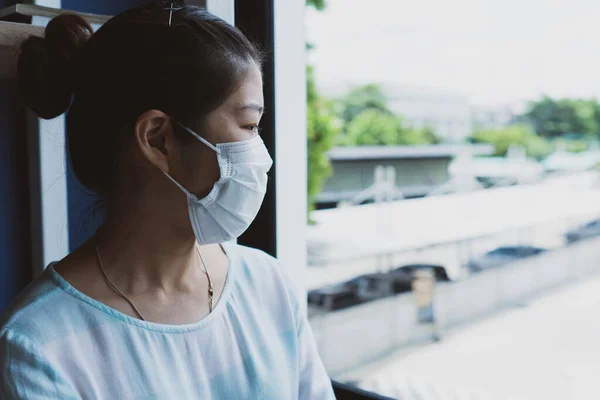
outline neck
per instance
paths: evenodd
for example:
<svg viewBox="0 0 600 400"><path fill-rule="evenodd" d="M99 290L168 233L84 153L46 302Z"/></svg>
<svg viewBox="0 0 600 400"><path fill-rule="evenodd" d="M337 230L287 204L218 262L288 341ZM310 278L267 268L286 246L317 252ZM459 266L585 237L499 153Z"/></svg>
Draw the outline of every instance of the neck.
<svg viewBox="0 0 600 400"><path fill-rule="evenodd" d="M160 290L168 292L190 288L201 273L194 235L177 229L165 219L169 217L162 213L145 213L139 209L125 214L111 213L95 237L100 252L103 266L109 276L124 291L134 294Z"/></svg>

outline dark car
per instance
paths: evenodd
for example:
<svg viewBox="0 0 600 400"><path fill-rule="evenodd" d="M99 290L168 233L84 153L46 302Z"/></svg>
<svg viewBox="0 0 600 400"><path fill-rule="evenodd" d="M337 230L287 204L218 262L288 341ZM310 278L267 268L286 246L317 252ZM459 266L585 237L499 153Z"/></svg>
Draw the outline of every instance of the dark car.
<svg viewBox="0 0 600 400"><path fill-rule="evenodd" d="M414 278L412 274L405 271L397 270L393 270L387 275L390 275L392 282L392 293L395 294L401 293L408 292L412 290L412 282Z"/></svg>
<svg viewBox="0 0 600 400"><path fill-rule="evenodd" d="M568 231L564 236L568 243L573 243L580 240L597 236L600 236L600 219L596 219L588 222L580 226L575 229Z"/></svg>
<svg viewBox="0 0 600 400"><path fill-rule="evenodd" d="M422 263L424 264L410 264L395 268L394 271L400 271L408 273L412 276L416 270L433 270L435 277L436 281L450 281L450 279L446 269L444 266L433 264L428 264Z"/></svg>
<svg viewBox="0 0 600 400"><path fill-rule="evenodd" d="M349 307L355 305L360 304L366 301L360 294L362 292L361 287L365 286L369 283L365 279L375 274L368 274L355 277L349 280L327 286L309 291L308 296L308 304L331 311Z"/></svg>
<svg viewBox="0 0 600 400"><path fill-rule="evenodd" d="M471 259L466 266L472 272L479 272L488 269L502 266L518 260L534 256L547 251L546 249L530 246L503 246L495 249L481 256Z"/></svg>
<svg viewBox="0 0 600 400"><path fill-rule="evenodd" d="M312 290L308 292L308 301L309 305L329 311L334 311L350 307L364 302L358 294L357 289L350 286L346 286L345 283L331 285L317 289Z"/></svg>
<svg viewBox="0 0 600 400"><path fill-rule="evenodd" d="M412 276L404 271L392 271L388 273L373 273L358 276L347 281L312 290L308 294L308 303L314 307L320 308L329 311L333 311L345 308L386 297L411 290Z"/></svg>
<svg viewBox="0 0 600 400"><path fill-rule="evenodd" d="M360 296L367 300L373 300L378 298L382 298L396 294L410 291L413 279L412 275L404 271L393 270L387 273L377 273L365 275L358 277L359 281L358 292Z"/></svg>

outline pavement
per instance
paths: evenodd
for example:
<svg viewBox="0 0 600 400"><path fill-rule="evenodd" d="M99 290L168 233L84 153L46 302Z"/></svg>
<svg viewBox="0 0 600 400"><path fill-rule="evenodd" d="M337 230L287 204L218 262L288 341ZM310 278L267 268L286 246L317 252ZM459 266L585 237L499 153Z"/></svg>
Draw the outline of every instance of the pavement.
<svg viewBox="0 0 600 400"><path fill-rule="evenodd" d="M361 388L402 400L581 400L600 399L600 276L593 276L555 290L519 307L504 310L487 318L442 334L442 341L405 349L373 364L335 378L341 381L355 381Z"/></svg>

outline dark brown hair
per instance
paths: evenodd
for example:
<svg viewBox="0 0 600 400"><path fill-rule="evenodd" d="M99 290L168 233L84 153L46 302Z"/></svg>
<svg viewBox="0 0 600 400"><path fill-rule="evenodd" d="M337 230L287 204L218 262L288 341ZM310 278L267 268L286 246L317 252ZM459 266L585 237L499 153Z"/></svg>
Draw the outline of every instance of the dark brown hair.
<svg viewBox="0 0 600 400"><path fill-rule="evenodd" d="M77 14L65 13L53 18L45 29L44 39L32 36L22 44L18 67L18 80L25 104L43 119L53 118L67 111L67 143L69 160L75 174L84 187L107 200L113 190L122 152L128 142L133 136L133 128L138 117L146 110L158 109L192 128L209 113L220 106L239 85L252 63L261 64L261 53L239 30L203 9L195 7L181 7L173 12L170 27L168 3L159 2L131 9L112 18L95 33L87 22Z"/></svg>

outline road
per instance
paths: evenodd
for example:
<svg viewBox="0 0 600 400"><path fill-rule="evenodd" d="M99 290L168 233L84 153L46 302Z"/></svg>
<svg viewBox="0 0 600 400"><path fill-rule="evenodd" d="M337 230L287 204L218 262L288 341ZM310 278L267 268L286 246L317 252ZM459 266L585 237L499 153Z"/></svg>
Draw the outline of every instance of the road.
<svg viewBox="0 0 600 400"><path fill-rule="evenodd" d="M337 379L359 381L359 386L398 399L442 400L453 399L488 400L575 400L600 399L600 311L600 276L595 276L549 293L522 307L506 310L485 319L444 334L441 342L412 348L393 355L386 359Z"/></svg>

